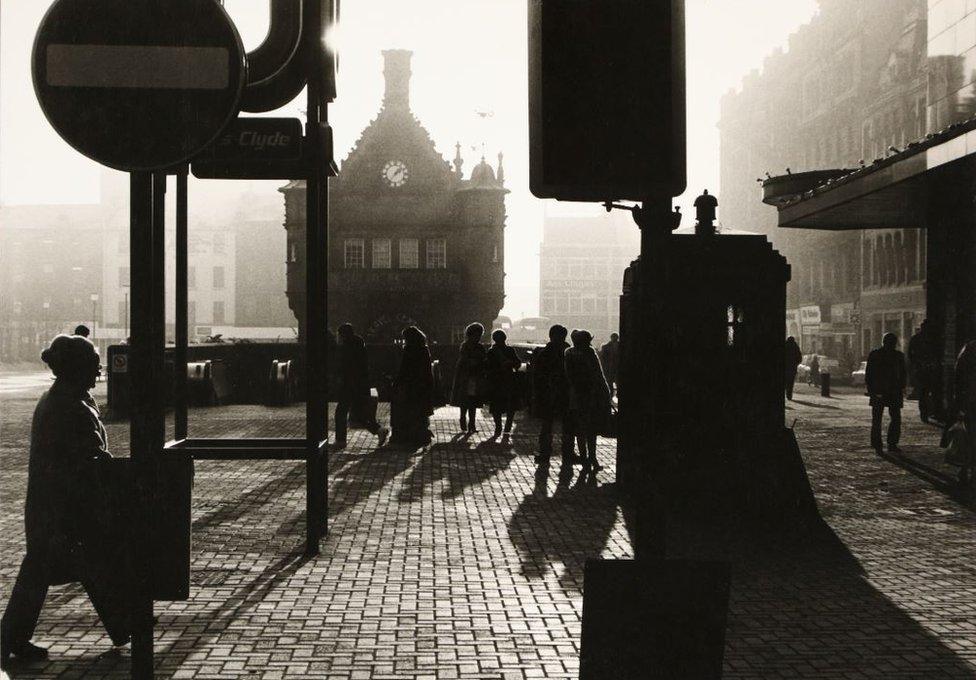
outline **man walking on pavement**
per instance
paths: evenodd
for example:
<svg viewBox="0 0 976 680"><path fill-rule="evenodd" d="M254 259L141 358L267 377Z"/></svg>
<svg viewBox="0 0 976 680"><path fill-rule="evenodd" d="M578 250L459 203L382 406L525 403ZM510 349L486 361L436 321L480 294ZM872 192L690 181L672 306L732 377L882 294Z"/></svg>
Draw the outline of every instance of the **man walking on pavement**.
<svg viewBox="0 0 976 680"><path fill-rule="evenodd" d="M939 383L937 355L938 351L927 320L922 322L918 331L910 340L908 346L908 360L911 373L912 385L918 402L920 417L923 423L928 423L930 417L935 415L937 404L935 393L935 388Z"/></svg>
<svg viewBox="0 0 976 680"><path fill-rule="evenodd" d="M866 386L872 409L871 446L880 454L883 450L881 427L884 408L888 408L890 420L887 435L888 451L895 453L900 453L899 444L901 425L901 412L907 379L904 354L896 349L898 340L894 333L886 333L882 339L882 347L872 350L868 356L865 379Z"/></svg>
<svg viewBox="0 0 976 680"><path fill-rule="evenodd" d="M616 333L611 333L609 342L603 344L600 350L600 359L604 372L605 377L611 390L611 397L616 391L617 377L619 362L620 350L619 335Z"/></svg>
<svg viewBox="0 0 976 680"><path fill-rule="evenodd" d="M789 336L786 341L785 346L785 386L786 396L788 400L792 401L795 383L799 366L802 361L802 353L793 335Z"/></svg>
<svg viewBox="0 0 976 680"><path fill-rule="evenodd" d="M383 446L389 434L389 429L377 423L374 405L371 399L368 374L368 357L364 339L355 334L352 324L345 323L338 328L336 352L337 366L337 403L335 411L335 445L340 448L346 445L348 421L351 412L354 421L362 424L368 431L379 436L379 446Z"/></svg>

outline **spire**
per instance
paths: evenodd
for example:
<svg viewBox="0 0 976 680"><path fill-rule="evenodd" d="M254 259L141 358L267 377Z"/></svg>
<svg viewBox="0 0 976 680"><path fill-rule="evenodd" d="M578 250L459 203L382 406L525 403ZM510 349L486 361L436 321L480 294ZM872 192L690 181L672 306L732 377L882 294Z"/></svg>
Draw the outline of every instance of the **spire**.
<svg viewBox="0 0 976 680"><path fill-rule="evenodd" d="M499 150L498 157L498 166L496 175L499 185L504 185L504 178L503 157L503 153Z"/></svg>
<svg viewBox="0 0 976 680"><path fill-rule="evenodd" d="M462 173L463 160L461 156L461 146L458 141L455 146L456 154L453 162L454 168L455 173L460 177Z"/></svg>
<svg viewBox="0 0 976 680"><path fill-rule="evenodd" d="M408 50L394 49L396 50L383 50L384 64L385 89L383 101L384 109L409 110L409 87L411 72L410 66L412 51Z"/></svg>

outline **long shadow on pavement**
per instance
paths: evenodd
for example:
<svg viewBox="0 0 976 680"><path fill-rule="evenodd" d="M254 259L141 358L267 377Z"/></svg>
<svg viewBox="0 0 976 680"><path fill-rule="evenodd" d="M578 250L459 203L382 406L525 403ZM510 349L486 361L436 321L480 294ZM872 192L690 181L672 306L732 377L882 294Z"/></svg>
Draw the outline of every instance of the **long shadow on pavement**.
<svg viewBox="0 0 976 680"><path fill-rule="evenodd" d="M830 527L819 518L794 527L753 525L717 518L713 521L693 521L669 533L668 554L669 558L729 560L732 564L732 583L725 655L725 678L812 677L852 677L883 680L894 678L973 678L976 671L870 583L864 569Z"/></svg>
<svg viewBox="0 0 976 680"><path fill-rule="evenodd" d="M542 579L558 562L564 567L558 579L566 591L582 591L585 560L599 557L607 543L617 517L617 496L615 483L599 484L595 475L579 476L573 481L573 471L560 468L557 487L550 496L548 482L551 470L549 466L541 466L536 469L533 491L525 496L509 521L508 530L509 538L520 555L522 575L530 579Z"/></svg>
<svg viewBox="0 0 976 680"><path fill-rule="evenodd" d="M422 499L427 488L435 486L440 480L445 484L440 496L445 500L459 497L466 488L482 484L509 466L516 457L508 440L486 440L470 448L463 448L459 442L435 444L428 449L418 464L410 471L399 494L399 502L416 502Z"/></svg>

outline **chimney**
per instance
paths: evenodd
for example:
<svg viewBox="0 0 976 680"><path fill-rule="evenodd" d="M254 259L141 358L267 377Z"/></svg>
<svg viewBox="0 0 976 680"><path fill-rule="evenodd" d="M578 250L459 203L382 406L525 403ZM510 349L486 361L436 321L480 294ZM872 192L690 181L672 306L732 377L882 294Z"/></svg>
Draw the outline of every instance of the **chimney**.
<svg viewBox="0 0 976 680"><path fill-rule="evenodd" d="M384 64L385 89L383 103L383 108L398 110L409 110L409 82L411 73L410 66L412 51L399 49L383 50Z"/></svg>

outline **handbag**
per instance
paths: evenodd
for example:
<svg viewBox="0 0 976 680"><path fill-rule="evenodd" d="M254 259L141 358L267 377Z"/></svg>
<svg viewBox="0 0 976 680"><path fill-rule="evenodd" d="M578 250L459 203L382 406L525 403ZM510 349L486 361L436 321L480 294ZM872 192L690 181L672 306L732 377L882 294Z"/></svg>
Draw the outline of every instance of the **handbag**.
<svg viewBox="0 0 976 680"><path fill-rule="evenodd" d="M616 438L618 435L618 431L619 411L611 403L610 408L605 417L603 425L598 433L601 436L609 438Z"/></svg>

